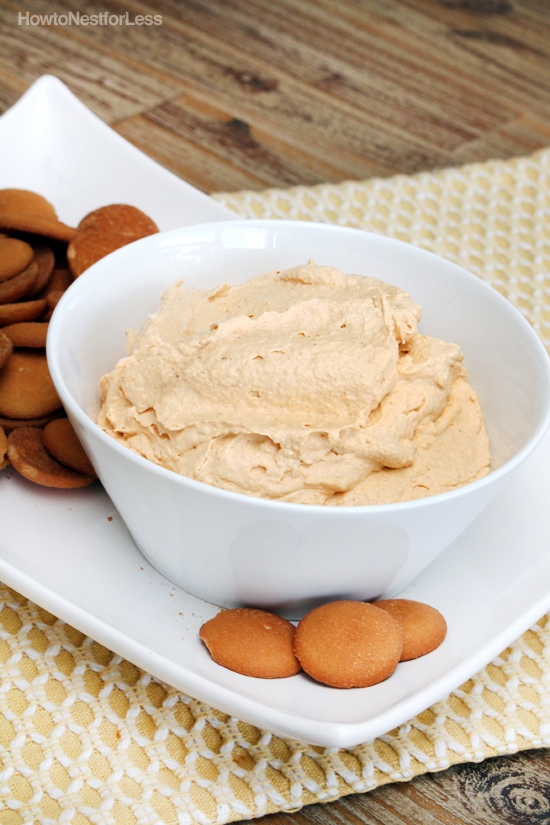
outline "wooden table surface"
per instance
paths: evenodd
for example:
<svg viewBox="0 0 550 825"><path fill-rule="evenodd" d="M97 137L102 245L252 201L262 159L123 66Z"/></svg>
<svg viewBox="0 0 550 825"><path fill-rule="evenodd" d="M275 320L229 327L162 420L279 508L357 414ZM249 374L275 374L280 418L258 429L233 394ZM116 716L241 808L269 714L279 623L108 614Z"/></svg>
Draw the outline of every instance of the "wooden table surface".
<svg viewBox="0 0 550 825"><path fill-rule="evenodd" d="M83 102L124 137L184 179L207 193L331 182L430 170L469 162L523 155L550 144L550 2L546 0L183 0L113 0L91 7L84 2L28 0L23 7L12 0L0 0L0 113L13 104L37 77L55 73ZM550 752L539 750L454 768L323 805L308 806L297 813L266 816L266 825L354 824L358 822L392 825L435 823L474 825L550 823ZM160 26L38 26L33 15L70 12L161 15Z"/></svg>

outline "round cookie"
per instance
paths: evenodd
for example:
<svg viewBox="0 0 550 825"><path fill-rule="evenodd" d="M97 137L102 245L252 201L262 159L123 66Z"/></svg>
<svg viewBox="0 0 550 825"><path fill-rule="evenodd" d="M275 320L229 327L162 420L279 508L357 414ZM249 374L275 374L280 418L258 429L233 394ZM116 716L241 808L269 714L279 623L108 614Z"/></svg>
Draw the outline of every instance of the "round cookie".
<svg viewBox="0 0 550 825"><path fill-rule="evenodd" d="M112 204L98 208L87 214L79 223L76 234L67 249L67 261L72 274L77 277L94 263L117 249L134 241L158 232L158 227L152 219L136 207L126 204Z"/></svg>
<svg viewBox="0 0 550 825"><path fill-rule="evenodd" d="M84 450L68 418L58 418L47 424L43 430L43 439L44 445L50 454L61 463L80 473L95 478L96 472Z"/></svg>
<svg viewBox="0 0 550 825"><path fill-rule="evenodd" d="M15 188L0 189L0 229L34 234L68 243L74 237L76 230L59 220L54 206L44 197L33 191Z"/></svg>
<svg viewBox="0 0 550 825"><path fill-rule="evenodd" d="M75 235L75 229L68 226L59 220L54 207L46 198L30 190L14 188L0 189L0 228L12 231L17 231L35 234L67 242Z"/></svg>
<svg viewBox="0 0 550 825"><path fill-rule="evenodd" d="M98 233L86 231L78 234L69 245L67 253L67 260L72 274L76 278L100 259L137 239L113 233Z"/></svg>
<svg viewBox="0 0 550 825"><path fill-rule="evenodd" d="M437 648L443 641L447 632L447 626L445 618L437 609L427 604L412 600L396 598L398 599L381 600L374 603L376 607L385 611L399 622L403 631L404 643L400 661L412 660L431 652Z"/></svg>
<svg viewBox="0 0 550 825"><path fill-rule="evenodd" d="M0 304L0 326L27 321L33 321L42 317L49 306L45 298L37 298L37 299L5 304Z"/></svg>
<svg viewBox="0 0 550 825"><path fill-rule="evenodd" d="M222 611L201 626L199 634L215 662L239 674L260 678L286 678L299 672L300 666L294 654L292 645L295 629L291 622L267 611L251 608L235 608Z"/></svg>
<svg viewBox="0 0 550 825"><path fill-rule="evenodd" d="M294 651L304 671L314 679L329 686L340 688L367 687L387 679L394 671L400 660L403 644L403 634L399 623L384 611L368 603L350 600L342 600L324 604L311 610L298 623L294 640Z"/></svg>
<svg viewBox="0 0 550 825"><path fill-rule="evenodd" d="M128 204L109 204L92 211L85 216L78 225L78 231L92 231L96 233L111 233L136 239L159 232L158 228L154 221L146 214L136 207Z"/></svg>
<svg viewBox="0 0 550 825"><path fill-rule="evenodd" d="M38 277L38 267L36 263L32 262L25 269L13 277L0 283L0 304L7 304L16 302L28 295L32 289Z"/></svg>
<svg viewBox="0 0 550 825"><path fill-rule="evenodd" d="M41 429L29 427L20 427L13 430L8 437L7 456L11 464L18 473L29 480L42 486L64 489L74 489L87 486L92 483L94 479L76 472L56 461L44 447Z"/></svg>
<svg viewBox="0 0 550 825"><path fill-rule="evenodd" d="M30 321L11 324L3 327L2 331L3 335L9 339L14 347L33 348L45 348L49 323L40 321Z"/></svg>
<svg viewBox="0 0 550 825"><path fill-rule="evenodd" d="M0 214L5 213L29 213L51 218L58 218L54 207L46 198L31 190L16 188L5 188L0 190Z"/></svg>
<svg viewBox="0 0 550 825"><path fill-rule="evenodd" d="M48 415L61 406L60 400L50 375L47 363L46 354L42 352L15 351L10 358L0 373L0 416L5 416L11 418L38 418Z"/></svg>
<svg viewBox="0 0 550 825"><path fill-rule="evenodd" d="M76 235L76 230L57 219L38 214L23 212L6 212L0 211L0 227L5 230L15 231L34 234L68 243Z"/></svg>
<svg viewBox="0 0 550 825"><path fill-rule="evenodd" d="M0 282L7 280L16 275L27 267L33 258L34 253L32 247L24 241L16 238L4 237L0 239Z"/></svg>

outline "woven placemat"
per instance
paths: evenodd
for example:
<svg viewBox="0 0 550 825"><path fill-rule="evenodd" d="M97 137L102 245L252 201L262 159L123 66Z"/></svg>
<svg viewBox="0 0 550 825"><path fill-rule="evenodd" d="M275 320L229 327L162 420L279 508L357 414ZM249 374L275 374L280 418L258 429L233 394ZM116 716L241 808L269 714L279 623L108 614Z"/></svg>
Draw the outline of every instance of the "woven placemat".
<svg viewBox="0 0 550 825"><path fill-rule="evenodd" d="M67 822L77 825L223 824L279 811L294 811L313 802L327 801L461 763L550 745L550 617L544 617L475 677L406 724L373 741L348 750L326 749L276 736L220 712L165 685L8 588L0 586L0 824ZM382 233L426 247L474 271L503 293L525 314L550 350L550 150L526 158L485 163L413 176L311 187L215 195L217 200L245 217L290 218L344 224Z"/></svg>

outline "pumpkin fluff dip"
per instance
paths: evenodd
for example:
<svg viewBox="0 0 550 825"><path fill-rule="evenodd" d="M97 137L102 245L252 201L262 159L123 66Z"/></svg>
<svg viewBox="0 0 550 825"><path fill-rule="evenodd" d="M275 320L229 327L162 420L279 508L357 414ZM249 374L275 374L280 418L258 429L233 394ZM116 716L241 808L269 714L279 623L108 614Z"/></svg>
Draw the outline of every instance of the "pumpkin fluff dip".
<svg viewBox="0 0 550 825"><path fill-rule="evenodd" d="M242 284L206 290L178 284L164 292L160 306L139 331L127 332L127 355L101 380L102 402L98 423L107 433L147 459L194 480L251 496L302 504L361 505L403 502L449 491L485 476L490 470L490 447L477 395L469 385L460 346L418 333L421 309L405 291L374 278L350 274L311 262L290 269L259 275Z"/></svg>

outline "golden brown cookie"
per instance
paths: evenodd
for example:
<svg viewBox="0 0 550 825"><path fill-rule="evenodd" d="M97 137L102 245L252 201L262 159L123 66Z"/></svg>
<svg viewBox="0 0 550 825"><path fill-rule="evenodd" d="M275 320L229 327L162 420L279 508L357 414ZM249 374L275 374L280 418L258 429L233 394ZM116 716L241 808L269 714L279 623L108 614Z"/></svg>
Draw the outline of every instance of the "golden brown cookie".
<svg viewBox="0 0 550 825"><path fill-rule="evenodd" d="M0 304L10 304L19 301L30 293L38 277L38 266L32 260L31 263L21 272L10 279L0 282Z"/></svg>
<svg viewBox="0 0 550 825"><path fill-rule="evenodd" d="M78 232L89 231L97 233L105 233L116 234L130 238L137 239L153 234L159 231L154 221L146 214L136 207L128 204L110 204L99 208L87 214L78 225Z"/></svg>
<svg viewBox="0 0 550 825"><path fill-rule="evenodd" d="M4 237L0 239L0 282L10 279L26 268L30 263L34 256L33 248L26 242L16 238Z"/></svg>
<svg viewBox="0 0 550 825"><path fill-rule="evenodd" d="M403 634L399 623L386 612L368 603L350 600L342 600L325 604L313 609L302 618L298 624L294 640L294 651L304 671L314 679L329 686L339 688L367 687L385 680L393 673L400 660L403 644Z"/></svg>
<svg viewBox="0 0 550 825"><path fill-rule="evenodd" d="M36 299L4 304L0 304L0 327L5 325L27 321L33 321L41 318L49 307L45 298L36 298Z"/></svg>
<svg viewBox="0 0 550 825"><path fill-rule="evenodd" d="M78 234L69 245L67 253L67 260L73 276L77 277L99 260L136 239L112 233L104 233L84 232Z"/></svg>
<svg viewBox="0 0 550 825"><path fill-rule="evenodd" d="M8 335L5 334L3 330L0 330L0 370L5 366L12 354L13 350L13 343Z"/></svg>
<svg viewBox="0 0 550 825"><path fill-rule="evenodd" d="M96 472L84 450L68 418L59 418L47 424L43 430L43 437L44 445L50 454L61 463L79 473L95 478Z"/></svg>
<svg viewBox="0 0 550 825"><path fill-rule="evenodd" d="M12 355L0 373L0 415L12 418L36 418L46 416L61 406L60 400L56 391L49 372L45 353L39 352L16 351Z"/></svg>
<svg viewBox="0 0 550 825"><path fill-rule="evenodd" d="M5 213L29 213L51 218L58 218L54 206L44 197L33 191L19 188L6 188L0 190L0 214Z"/></svg>
<svg viewBox="0 0 550 825"><path fill-rule="evenodd" d="M403 650L401 656L401 662L417 658L433 651L444 641L447 631L447 626L445 618L436 608L421 602L405 599L391 599L374 602L375 606L388 612L402 627L404 638Z"/></svg>
<svg viewBox="0 0 550 825"><path fill-rule="evenodd" d="M226 668L244 675L260 678L283 678L294 675L299 672L300 666L293 652L293 640L295 629L291 622L267 611L251 608L236 608L222 611L201 626L199 634L215 662Z"/></svg>
<svg viewBox="0 0 550 825"><path fill-rule="evenodd" d="M19 213L13 212L0 212L0 227L5 230L29 233L34 234L68 243L76 234L76 230L55 218L51 218L36 214L23 212Z"/></svg>
<svg viewBox="0 0 550 825"><path fill-rule="evenodd" d="M0 190L0 228L4 230L31 233L66 242L70 241L75 233L75 229L68 226L59 220L54 207L46 198L30 190L12 188Z"/></svg>
<svg viewBox="0 0 550 825"><path fill-rule="evenodd" d="M49 324L47 322L31 321L12 324L3 327L1 333L11 341L14 347L25 348L45 348Z"/></svg>
<svg viewBox="0 0 550 825"><path fill-rule="evenodd" d="M134 206L123 204L111 204L97 209L87 214L78 225L77 232L67 249L67 259L70 270L76 278L94 263L117 249L134 241L158 232L158 227L150 217Z"/></svg>
<svg viewBox="0 0 550 825"><path fill-rule="evenodd" d="M3 428L0 426L0 470L4 469L9 463L7 456L8 441L7 436Z"/></svg>
<svg viewBox="0 0 550 825"><path fill-rule="evenodd" d="M43 486L67 489L79 488L90 485L95 479L76 472L56 461L44 447L42 430L38 428L20 427L12 431L8 437L7 456L11 464L18 473L29 480Z"/></svg>

